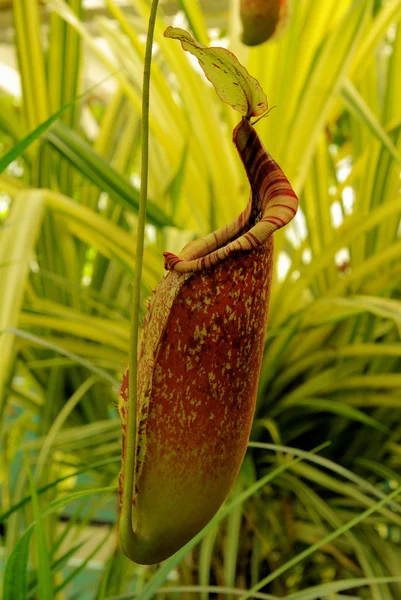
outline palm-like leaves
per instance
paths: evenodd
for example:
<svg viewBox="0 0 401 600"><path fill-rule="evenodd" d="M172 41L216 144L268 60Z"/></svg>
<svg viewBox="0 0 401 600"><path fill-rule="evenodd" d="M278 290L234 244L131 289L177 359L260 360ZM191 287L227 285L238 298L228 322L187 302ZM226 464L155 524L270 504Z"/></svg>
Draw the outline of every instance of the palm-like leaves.
<svg viewBox="0 0 401 600"><path fill-rule="evenodd" d="M253 447L243 467L234 498L277 466L288 466L242 504L234 504L219 528L214 524L190 557L149 572L128 564L116 553L95 597L104 598L144 587L143 598L151 597L178 565L179 585L200 583L199 594L207 599L209 584L248 588L306 548L373 505L384 481L399 480L400 448L400 253L400 77L401 66L400 1L370 2L347 0L295 1L288 31L276 42L248 50L239 43L240 28L233 5L229 27L230 47L264 87L274 111L256 126L266 146L289 177L301 199L301 211L290 233L275 236L278 257L253 440L286 444L308 450L329 439L331 445L322 451L331 462L286 463L284 449ZM136 226L142 39L148 8L146 0L136 0L137 17L132 18L108 0L109 17L100 17L95 25L109 45L106 53L83 21L80 0L45 0L51 12L48 50L41 43L38 26L41 17L37 1L29 3L29 18L22 12L26 2L14 0L14 17L23 95L19 109L1 97L0 136L7 150L86 87L83 41L92 48L108 72L115 72L116 89L106 103L96 89L66 112L61 122L25 150L11 169L0 175L0 190L12 201L10 211L3 213L0 246L1 395L3 406L2 512L8 511L29 493L24 469L18 474L18 450L27 451L34 466L38 464L35 486L38 490L68 475L66 480L38 494L41 506L89 486L92 491L116 483L121 434L114 403L118 380L125 366L128 343L128 315ZM179 48L162 38L166 24L161 17L157 26L151 108L150 210L143 280L143 301L162 274L162 251L178 252L184 243L229 221L245 206L245 181L227 133L235 124L235 115L221 105ZM375 577L399 576L400 548L377 534L377 524L401 527L396 500L273 581L265 591L280 596L294 592L293 598L317 598L354 587L348 594L383 600L401 598L401 584L385 582L364 589ZM76 547L74 541L60 551L57 510L44 523L56 590L58 586L57 561ZM6 550L10 555L30 518L29 503L6 518ZM197 2L181 2L195 37L206 44L206 29ZM39 562L29 584L31 590L44 579ZM90 479L73 478L73 472L89 465ZM304 596L295 592L314 585L327 585ZM199 576L192 576L189 559L199 565ZM105 517L114 521L114 500ZM106 458L111 462L90 469ZM86 524L77 512L76 523ZM345 581L326 584L328 578ZM23 570L26 546L22 543Z"/></svg>

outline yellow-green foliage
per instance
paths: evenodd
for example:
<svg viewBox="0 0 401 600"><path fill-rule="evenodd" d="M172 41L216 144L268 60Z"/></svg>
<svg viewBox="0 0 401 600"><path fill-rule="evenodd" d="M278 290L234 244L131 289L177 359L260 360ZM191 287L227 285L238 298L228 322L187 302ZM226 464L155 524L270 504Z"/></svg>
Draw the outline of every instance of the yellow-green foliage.
<svg viewBox="0 0 401 600"><path fill-rule="evenodd" d="M248 589L281 567L263 591L278 597L319 585L307 598L322 598L338 592L376 600L401 600L401 584L382 580L368 588L373 578L401 577L401 546L377 533L377 525L401 527L397 498L302 560L300 553L367 510L386 493L381 482L399 480L401 448L401 300L400 175L401 133L401 0L294 0L288 28L280 39L250 49L241 44L237 2L227 3L222 18L229 47L262 85L273 111L256 125L264 143L289 178L302 203L294 225L276 235L276 268L253 440L224 521L211 527L193 553L153 570L130 566L115 548L117 535L107 540L108 552L95 598L106 598L144 588L141 598L152 598L159 586L201 585L197 596L206 599L209 585ZM11 201L11 209L1 212L0 249L0 330L0 386L3 456L0 475L2 513L15 509L5 522L7 557L16 548L24 558L27 538L15 545L39 508L29 502L17 510L16 506L31 490L25 469L20 467L18 450L29 456L37 490L65 476L65 481L37 495L42 509L57 502L36 531L45 565L31 551L32 590L39 572L41 590L63 590L68 582L56 560L76 554L87 556L98 547L80 550L75 536L106 506L116 508L115 490L96 491L117 484L121 430L114 402L127 358L130 295L134 258L140 152L140 94L148 2L135 0L124 10L110 0L90 27L82 18L81 0L45 0L46 20L37 0L13 0L15 39L23 96L15 107L5 93L0 96L0 134L4 152L90 85L86 63L88 53L112 79L79 101L0 176L1 207ZM162 251L178 252L186 242L228 222L244 208L249 190L229 135L238 117L222 103L180 47L162 36L170 20L159 11L152 78L149 212L143 281L143 304L163 272ZM198 1L180 1L195 39L207 45L208 33ZM302 455L302 461L289 464L281 444L307 451L327 441L331 443L316 455ZM67 502L73 516L63 535L57 517ZM251 487L268 472L283 467L265 486ZM89 464L90 481L72 475ZM50 562L54 574L53 589L44 583ZM108 50L96 42L99 35L107 41ZM70 504L75 497L82 497L82 505ZM49 25L40 31L41 19Z"/></svg>

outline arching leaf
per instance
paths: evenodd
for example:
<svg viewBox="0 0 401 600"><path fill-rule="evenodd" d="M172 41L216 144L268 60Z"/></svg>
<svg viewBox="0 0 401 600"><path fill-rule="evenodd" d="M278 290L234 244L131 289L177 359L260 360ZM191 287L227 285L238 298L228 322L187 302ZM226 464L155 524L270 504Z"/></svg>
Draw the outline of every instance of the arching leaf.
<svg viewBox="0 0 401 600"><path fill-rule="evenodd" d="M164 33L165 37L179 40L185 50L196 56L206 76L214 86L221 100L231 105L235 110L248 117L261 115L267 111L268 105L266 96L257 80L249 74L245 67L241 65L233 53L224 48L214 47L209 48L195 41L188 32L179 28L168 27Z"/></svg>

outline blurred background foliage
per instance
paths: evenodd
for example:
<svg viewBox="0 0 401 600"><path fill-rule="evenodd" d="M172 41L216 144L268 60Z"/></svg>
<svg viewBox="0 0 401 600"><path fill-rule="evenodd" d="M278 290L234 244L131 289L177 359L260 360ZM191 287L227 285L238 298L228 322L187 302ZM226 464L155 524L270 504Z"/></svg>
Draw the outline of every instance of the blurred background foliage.
<svg viewBox="0 0 401 600"><path fill-rule="evenodd" d="M256 126L260 135L299 193L301 209L292 225L275 234L276 269L252 441L224 519L212 526L194 548L157 567L138 567L121 555L116 539L117 494L121 433L115 403L128 352L130 293L133 272L140 161L140 98L144 41L149 6L147 1L5 0L0 3L1 51L15 59L19 77L11 89L4 63L0 72L0 148L3 155L59 109L85 91L42 136L35 135L0 175L0 464L3 597L51 599L206 598L231 599L254 587L254 598L401 600L401 506L396 500L374 511L349 531L324 544L320 541L362 514L399 483L401 458L401 204L400 181L401 141L401 0L293 0L287 29L279 39L251 49L242 44L237 0L160 2L152 78L149 207L143 282L143 305L163 273L162 251L178 252L185 243L222 225L241 211L247 200L247 183L230 137L239 116L220 102L193 62L177 44L162 37L168 24L187 27L200 42L229 46L261 83L274 110ZM284 445L305 451L300 462L291 461ZM254 483L273 473L268 483L255 491ZM315 455L307 452L326 441L330 443Z"/></svg>

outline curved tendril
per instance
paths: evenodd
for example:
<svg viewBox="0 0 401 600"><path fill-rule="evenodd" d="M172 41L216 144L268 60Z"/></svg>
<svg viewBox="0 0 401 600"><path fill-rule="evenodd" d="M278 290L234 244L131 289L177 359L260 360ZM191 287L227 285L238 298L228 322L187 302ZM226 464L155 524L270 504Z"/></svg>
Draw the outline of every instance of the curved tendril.
<svg viewBox="0 0 401 600"><path fill-rule="evenodd" d="M150 80L154 31L157 11L159 0L152 0L146 45L144 67L142 106L142 156L140 201L137 238L137 252L133 296L133 303L131 323L130 357L129 366L128 420L123 437L123 464L120 476L120 486L123 490L121 511L119 523L119 533L121 549L126 556L136 562L147 552L146 543L141 542L135 532L132 520L132 513L134 486L136 438L137 434L137 377L138 355L139 307L141 278L144 243L144 232L146 220L146 204L147 198L149 135L149 110Z"/></svg>

